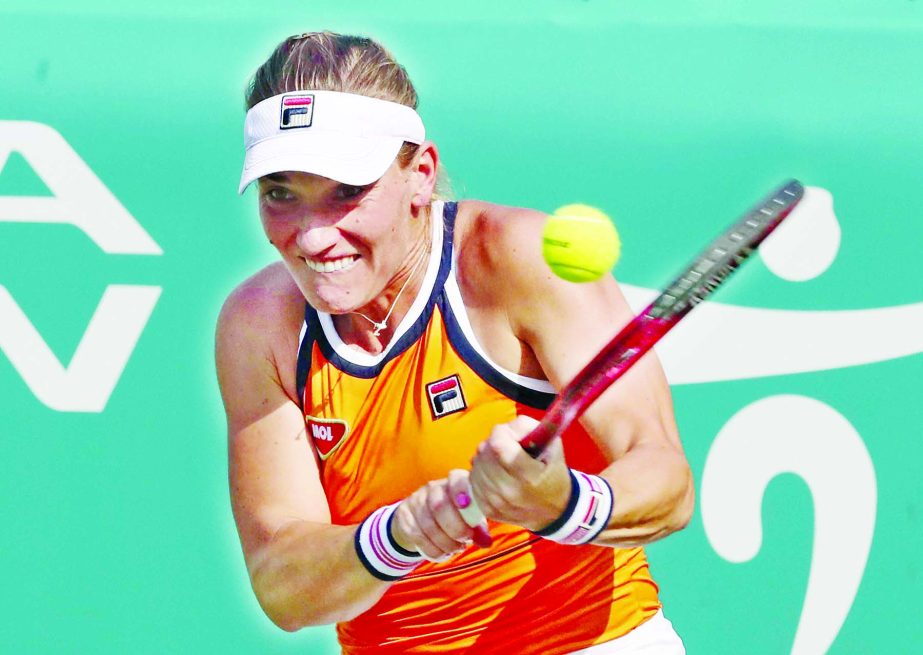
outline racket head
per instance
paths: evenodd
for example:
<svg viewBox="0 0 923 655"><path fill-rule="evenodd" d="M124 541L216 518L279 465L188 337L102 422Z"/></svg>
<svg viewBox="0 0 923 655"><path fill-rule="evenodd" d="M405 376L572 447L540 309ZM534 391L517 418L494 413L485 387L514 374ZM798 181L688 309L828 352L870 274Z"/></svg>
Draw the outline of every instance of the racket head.
<svg viewBox="0 0 923 655"><path fill-rule="evenodd" d="M785 219L803 197L804 188L798 180L791 179L778 187L725 230L695 257L646 309L633 319L561 390L538 426L520 441L520 445L533 457L538 458L551 441L559 436L609 387L619 379L670 330L697 305L703 301L733 273Z"/></svg>

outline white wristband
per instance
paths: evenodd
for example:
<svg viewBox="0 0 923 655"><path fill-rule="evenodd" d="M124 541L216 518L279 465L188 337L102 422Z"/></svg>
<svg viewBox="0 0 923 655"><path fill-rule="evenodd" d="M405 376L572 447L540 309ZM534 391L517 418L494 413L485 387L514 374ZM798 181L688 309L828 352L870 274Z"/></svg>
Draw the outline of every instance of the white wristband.
<svg viewBox="0 0 923 655"><path fill-rule="evenodd" d="M611 487L603 478L570 469L572 487L570 499L561 517L545 528L534 533L545 538L562 544L577 545L590 542L606 528L611 517L613 498Z"/></svg>
<svg viewBox="0 0 923 655"><path fill-rule="evenodd" d="M355 545L359 559L369 572L377 578L386 581L392 581L402 578L413 570L423 561L423 557L418 553L408 551L397 544L391 536L390 525L393 514L399 503L395 503L378 509L362 522L356 532Z"/></svg>

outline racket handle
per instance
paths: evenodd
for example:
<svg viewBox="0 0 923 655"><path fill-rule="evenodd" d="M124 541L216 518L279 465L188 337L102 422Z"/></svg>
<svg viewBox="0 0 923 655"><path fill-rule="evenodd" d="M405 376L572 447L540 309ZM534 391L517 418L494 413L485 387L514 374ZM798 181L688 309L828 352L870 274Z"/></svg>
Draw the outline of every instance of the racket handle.
<svg viewBox="0 0 923 655"><path fill-rule="evenodd" d="M469 485L466 494L468 503L463 508L456 498L456 507L464 520L474 531L473 540L476 545L483 548L489 547L492 543L492 538L487 529L486 518L474 498Z"/></svg>
<svg viewBox="0 0 923 655"><path fill-rule="evenodd" d="M524 451L534 459L538 459L554 438L558 436L562 430L556 426L550 418L556 415L550 408L545 417L536 427L518 442Z"/></svg>

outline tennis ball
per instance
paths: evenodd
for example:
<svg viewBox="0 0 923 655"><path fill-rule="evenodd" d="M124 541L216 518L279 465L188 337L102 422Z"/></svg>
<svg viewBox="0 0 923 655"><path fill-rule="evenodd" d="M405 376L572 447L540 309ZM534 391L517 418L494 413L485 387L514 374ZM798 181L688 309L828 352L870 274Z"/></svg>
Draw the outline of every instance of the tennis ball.
<svg viewBox="0 0 923 655"><path fill-rule="evenodd" d="M556 276L572 282L587 282L596 280L612 270L619 258L621 245L619 236L611 219L601 211L585 204L570 204L559 208L547 218L543 232L543 257Z"/></svg>

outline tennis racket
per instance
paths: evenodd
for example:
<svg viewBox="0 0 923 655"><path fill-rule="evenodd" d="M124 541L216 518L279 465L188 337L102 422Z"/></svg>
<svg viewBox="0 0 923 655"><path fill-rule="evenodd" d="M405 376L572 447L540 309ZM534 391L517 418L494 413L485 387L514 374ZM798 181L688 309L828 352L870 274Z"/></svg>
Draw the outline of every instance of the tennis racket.
<svg viewBox="0 0 923 655"><path fill-rule="evenodd" d="M719 286L756 250L761 242L787 217L803 196L804 188L797 180L790 180L775 190L707 246L645 310L627 324L559 393L539 424L519 442L531 457L537 458L554 439L560 436L609 387L618 380L698 304L706 298ZM481 534L484 517L472 499L470 506L459 510L467 523L478 531L476 542L489 542L489 535Z"/></svg>

